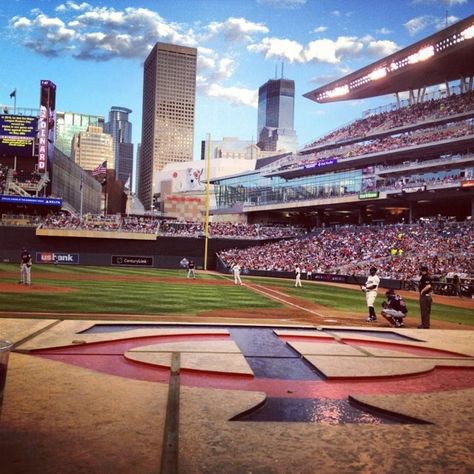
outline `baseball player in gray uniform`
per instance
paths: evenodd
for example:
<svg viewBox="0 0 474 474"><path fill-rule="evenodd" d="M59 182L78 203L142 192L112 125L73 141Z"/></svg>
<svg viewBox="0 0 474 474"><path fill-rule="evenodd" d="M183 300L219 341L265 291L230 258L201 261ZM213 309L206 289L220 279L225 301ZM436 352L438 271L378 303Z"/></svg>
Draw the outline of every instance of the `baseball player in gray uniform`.
<svg viewBox="0 0 474 474"><path fill-rule="evenodd" d="M32 257L26 248L23 248L21 253L20 260L20 284L31 285L31 275Z"/></svg>

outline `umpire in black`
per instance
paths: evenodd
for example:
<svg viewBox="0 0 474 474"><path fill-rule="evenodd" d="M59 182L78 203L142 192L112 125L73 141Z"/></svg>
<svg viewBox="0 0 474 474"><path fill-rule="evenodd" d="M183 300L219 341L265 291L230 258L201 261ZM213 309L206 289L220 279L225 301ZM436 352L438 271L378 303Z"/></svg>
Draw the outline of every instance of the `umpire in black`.
<svg viewBox="0 0 474 474"><path fill-rule="evenodd" d="M432 281L431 277L428 272L428 266L421 266L420 269L421 277L419 283L419 301L420 305L421 325L418 326L419 329L430 329L430 317L432 302Z"/></svg>

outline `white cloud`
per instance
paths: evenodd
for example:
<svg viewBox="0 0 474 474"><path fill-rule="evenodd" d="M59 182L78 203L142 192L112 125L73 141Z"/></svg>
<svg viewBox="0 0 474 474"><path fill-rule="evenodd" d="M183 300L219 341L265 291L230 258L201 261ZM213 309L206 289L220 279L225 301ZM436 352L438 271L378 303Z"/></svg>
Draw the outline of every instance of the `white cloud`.
<svg viewBox="0 0 474 474"><path fill-rule="evenodd" d="M420 32L429 26L433 22L433 17L428 15L418 17L414 18L408 21L403 25L411 36L413 36Z"/></svg>
<svg viewBox="0 0 474 474"><path fill-rule="evenodd" d="M378 58L390 55L399 50L400 48L395 42L386 40L374 40L369 42L366 49L367 55Z"/></svg>
<svg viewBox="0 0 474 474"><path fill-rule="evenodd" d="M320 25L322 26L317 26L319 27L314 28L313 32L316 33L321 33L327 31L328 27L326 26Z"/></svg>
<svg viewBox="0 0 474 474"><path fill-rule="evenodd" d="M337 74L335 73L333 74L326 74L313 77L310 81L313 84L317 86L322 86L341 78L341 74Z"/></svg>
<svg viewBox="0 0 474 474"><path fill-rule="evenodd" d="M307 0L256 0L259 4L276 8L287 9L292 9L300 7L306 4Z"/></svg>
<svg viewBox="0 0 474 474"><path fill-rule="evenodd" d="M362 51L364 46L363 42L355 37L347 37L341 36L335 41L328 39L317 40L310 42L304 52L304 55L307 61L311 61L334 64L338 63L343 59L359 56Z"/></svg>
<svg viewBox="0 0 474 474"><path fill-rule="evenodd" d="M460 19L458 17L450 15L450 16L443 18L437 18L435 21L435 27L437 30L441 30L452 24L456 23Z"/></svg>
<svg viewBox="0 0 474 474"><path fill-rule="evenodd" d="M242 105L257 108L258 98L258 91L255 90L237 87L225 87L216 83L208 85L198 84L198 90L209 97L226 100L227 101L234 105Z"/></svg>
<svg viewBox="0 0 474 474"><path fill-rule="evenodd" d="M413 0L412 3L415 4L440 4L445 5L449 7L460 5L467 3L467 0Z"/></svg>
<svg viewBox="0 0 474 474"><path fill-rule="evenodd" d="M235 71L236 65L235 61L231 58L225 57L220 60L217 65L216 76L216 80L220 80L219 81L231 78Z"/></svg>
<svg viewBox="0 0 474 474"><path fill-rule="evenodd" d="M19 29L26 28L30 27L32 22L28 18L15 16L16 17L11 18L10 23L10 27L14 29Z"/></svg>
<svg viewBox="0 0 474 474"><path fill-rule="evenodd" d="M454 23L460 20L459 18L451 15L447 17L436 17L432 15L425 15L423 16L417 17L410 20L403 25L407 30L410 35L413 36L422 31L428 27L433 27L437 30L441 30Z"/></svg>
<svg viewBox="0 0 474 474"><path fill-rule="evenodd" d="M198 73L201 72L209 71L213 70L216 66L216 61L218 57L217 53L213 50L205 47L200 46L196 49L198 49L197 63L197 67Z"/></svg>
<svg viewBox="0 0 474 474"><path fill-rule="evenodd" d="M18 35L24 46L46 56L55 56L73 53L76 58L103 61L118 57L143 59L157 41L167 42L189 46L197 45L197 38L192 30L187 30L180 24L168 22L155 12L144 8L127 8L121 10L105 7L92 7L86 3L67 2L56 9L58 14L68 15L67 29L62 18L48 16L37 9L31 11L31 18L13 17L9 23L10 29Z"/></svg>
<svg viewBox="0 0 474 474"><path fill-rule="evenodd" d="M248 51L263 54L266 59L274 59L274 58L287 61L291 63L296 62L304 62L303 51L303 46L297 42L289 39L269 38L265 38L258 44L254 44L247 46Z"/></svg>
<svg viewBox="0 0 474 474"><path fill-rule="evenodd" d="M377 40L370 35L367 35L361 38L345 36L341 36L334 40L325 38L312 41L305 47L295 41L287 39L271 38L265 38L259 43L252 44L247 47L248 51L262 55L267 59L274 59L283 60L292 63L299 63L312 62L332 64L340 66L343 61L349 60L360 57L364 55L368 57L378 57L390 54L399 49L399 46L394 42L386 40Z"/></svg>
<svg viewBox="0 0 474 474"><path fill-rule="evenodd" d="M83 2L79 4L72 1L68 1L64 4L62 4L55 8L55 11L60 12L65 12L69 10L76 11L80 11L92 8L92 7L89 3Z"/></svg>
<svg viewBox="0 0 474 474"><path fill-rule="evenodd" d="M207 26L209 34L208 39L220 33L222 33L227 41L234 42L248 42L252 40L252 35L257 34L265 34L269 32L269 30L264 24L252 22L243 18L237 18L231 17L223 22L212 22Z"/></svg>
<svg viewBox="0 0 474 474"><path fill-rule="evenodd" d="M387 35L392 33L392 30L389 29L385 27L383 27L381 28L376 30L377 35L378 34Z"/></svg>

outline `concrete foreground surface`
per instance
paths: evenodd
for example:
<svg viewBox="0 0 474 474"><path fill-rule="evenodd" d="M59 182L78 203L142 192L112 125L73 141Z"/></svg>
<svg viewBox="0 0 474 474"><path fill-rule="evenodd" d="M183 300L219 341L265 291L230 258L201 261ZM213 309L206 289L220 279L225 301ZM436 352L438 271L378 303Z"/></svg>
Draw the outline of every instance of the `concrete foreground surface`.
<svg viewBox="0 0 474 474"><path fill-rule="evenodd" d="M474 331L326 327L283 325L278 321L265 321L265 325L155 323L1 318L0 336L16 343L10 358L0 422L0 473L230 473L474 473Z"/></svg>

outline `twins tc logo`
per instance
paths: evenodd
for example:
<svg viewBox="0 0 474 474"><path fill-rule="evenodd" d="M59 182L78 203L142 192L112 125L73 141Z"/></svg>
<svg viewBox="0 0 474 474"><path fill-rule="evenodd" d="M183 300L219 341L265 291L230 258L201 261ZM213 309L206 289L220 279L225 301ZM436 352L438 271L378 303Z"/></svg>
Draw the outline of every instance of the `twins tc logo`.
<svg viewBox="0 0 474 474"><path fill-rule="evenodd" d="M171 354L181 353L180 384L185 386L244 391L262 392L266 395L262 403L243 413L236 413L232 421L295 421L331 424L346 423L429 423L429 421L379 409L358 399L373 395L394 395L474 388L474 366L470 365L473 359L462 354L428 348L418 341L389 332L372 332L368 339L363 331L353 331L337 334L337 330L323 330L295 328L214 326L114 325L97 325L81 333L73 346L36 350L32 354L114 375L153 382L168 383L170 378ZM105 340L101 342L88 342L91 333L102 333Z"/></svg>

